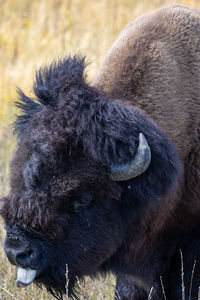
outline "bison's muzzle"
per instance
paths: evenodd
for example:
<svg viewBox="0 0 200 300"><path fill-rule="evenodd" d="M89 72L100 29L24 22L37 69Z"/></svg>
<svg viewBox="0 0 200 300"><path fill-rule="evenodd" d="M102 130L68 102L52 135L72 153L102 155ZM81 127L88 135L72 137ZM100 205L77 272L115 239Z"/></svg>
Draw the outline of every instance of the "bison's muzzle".
<svg viewBox="0 0 200 300"><path fill-rule="evenodd" d="M18 267L17 278L17 285L21 287L24 287L32 283L38 274L40 273L42 264L41 261L42 261L42 257L40 249L25 239L20 238L16 237L11 237L7 236L4 243L4 248L6 252L8 258L10 262Z"/></svg>

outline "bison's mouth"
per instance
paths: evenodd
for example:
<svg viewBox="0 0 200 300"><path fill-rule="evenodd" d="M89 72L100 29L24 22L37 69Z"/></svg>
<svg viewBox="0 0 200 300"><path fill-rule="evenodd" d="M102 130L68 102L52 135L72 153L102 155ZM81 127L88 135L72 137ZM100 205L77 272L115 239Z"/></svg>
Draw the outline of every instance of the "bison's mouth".
<svg viewBox="0 0 200 300"><path fill-rule="evenodd" d="M63 277L62 275L57 283L58 278L54 278L51 273L52 272L48 269L40 270L36 270L29 267L24 268L18 266L17 271L17 278L16 283L18 287L24 288L34 282L34 283L39 284L40 287L42 283L45 287L46 286L47 290L51 292L51 294L53 290L53 295L57 294L60 295L64 293L65 293L65 289L66 287L65 283L66 278L64 277L64 281L62 281ZM69 280L68 288L68 292L69 296L73 291L75 280Z"/></svg>
<svg viewBox="0 0 200 300"><path fill-rule="evenodd" d="M36 272L38 271L30 268L26 268L18 267L17 274L17 278L16 283L18 287L25 287L29 285L33 282L36 277L38 272Z"/></svg>

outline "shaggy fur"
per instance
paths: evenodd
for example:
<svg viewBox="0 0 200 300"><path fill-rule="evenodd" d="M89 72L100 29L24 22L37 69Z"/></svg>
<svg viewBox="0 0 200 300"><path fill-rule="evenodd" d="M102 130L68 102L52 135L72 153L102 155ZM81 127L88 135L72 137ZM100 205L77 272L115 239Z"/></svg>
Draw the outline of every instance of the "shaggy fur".
<svg viewBox="0 0 200 300"><path fill-rule="evenodd" d="M181 298L182 290L178 270L180 270L180 247L184 257L186 293L189 293L190 276L194 260L198 260L200 251L199 220L199 138L199 127L198 123L200 86L199 70L200 54L195 47L200 33L200 19L196 11L178 6L173 6L145 16L130 24L120 36L109 52L92 85L88 85L84 76L85 59L77 56L67 58L39 71L34 84L35 99L28 98L19 90L19 100L17 104L22 110L15 123L15 131L18 136L18 148L11 164L10 194L4 199L1 214L6 224L7 236L5 242L5 248L11 263L38 270L36 282L43 285L60 300L65 290L65 269L67 263L69 272L69 295L77 299L76 278L82 279L85 275L94 276L100 273L114 272L118 276L117 287L121 299L145 300L153 285L153 300L159 300L163 297L160 281L160 275L166 288L167 299L176 300ZM141 131L146 138L151 150L152 159L149 168L141 175L125 182L113 182L109 177L109 165L117 163L126 163L134 157L138 146L138 136ZM12 248L21 249L28 243L33 255L20 256L17 260L10 256L7 250ZM191 300L196 299L199 283L200 266L197 261L194 279Z"/></svg>

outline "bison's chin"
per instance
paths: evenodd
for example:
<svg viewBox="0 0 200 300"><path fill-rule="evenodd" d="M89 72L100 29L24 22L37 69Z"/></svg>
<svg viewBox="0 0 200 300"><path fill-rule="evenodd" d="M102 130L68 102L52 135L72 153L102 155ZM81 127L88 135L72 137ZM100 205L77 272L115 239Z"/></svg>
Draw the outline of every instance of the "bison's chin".
<svg viewBox="0 0 200 300"><path fill-rule="evenodd" d="M67 295L70 299L79 299L78 294L78 286L76 283L76 279L69 278L66 276L66 272L63 268L63 272L60 272L60 269L52 268L47 269L37 275L35 280L34 281L41 289L42 285L57 299L61 300L63 299L63 295Z"/></svg>
<svg viewBox="0 0 200 300"><path fill-rule="evenodd" d="M64 285L55 285L55 281L54 284L51 284L50 280L42 283L40 280L36 280L37 285L38 285L40 288L43 284L49 293L50 292L56 299L63 300L63 295L66 295L71 299L77 300L80 299L79 294L79 289L78 285L76 285L75 281L70 281Z"/></svg>

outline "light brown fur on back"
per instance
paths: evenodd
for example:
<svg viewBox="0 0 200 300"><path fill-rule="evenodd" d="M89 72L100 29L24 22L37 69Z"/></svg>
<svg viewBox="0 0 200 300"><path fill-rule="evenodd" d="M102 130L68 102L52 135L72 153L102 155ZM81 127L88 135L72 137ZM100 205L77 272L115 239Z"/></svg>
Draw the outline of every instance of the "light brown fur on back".
<svg viewBox="0 0 200 300"><path fill-rule="evenodd" d="M165 131L177 147L180 157L184 161L190 151L195 139L200 139L196 134L196 129L199 125L198 118L200 111L200 19L199 11L176 5L168 7L141 17L127 26L113 45L108 52L92 84L115 97L128 99L132 104L145 110Z"/></svg>

